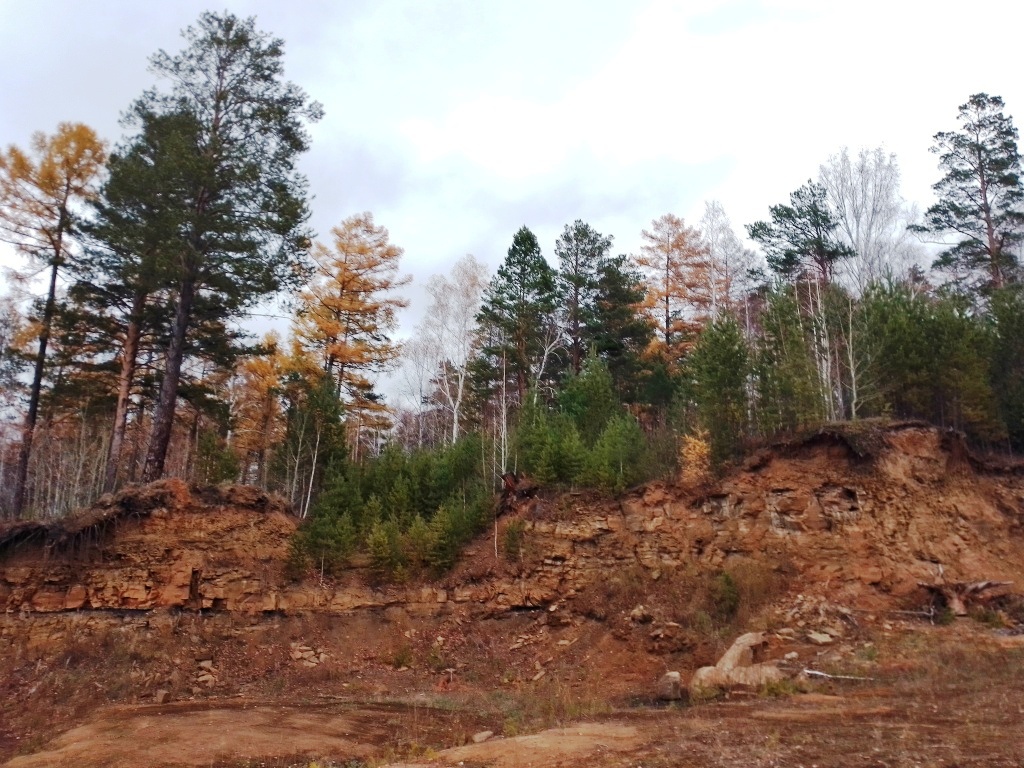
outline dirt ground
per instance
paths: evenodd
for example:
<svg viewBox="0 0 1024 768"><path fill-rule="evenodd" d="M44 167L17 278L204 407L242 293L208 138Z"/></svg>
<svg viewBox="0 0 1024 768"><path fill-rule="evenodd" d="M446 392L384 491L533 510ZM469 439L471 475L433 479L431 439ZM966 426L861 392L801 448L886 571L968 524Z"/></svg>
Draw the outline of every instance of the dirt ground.
<svg viewBox="0 0 1024 768"><path fill-rule="evenodd" d="M82 723L6 762L10 768L168 766L272 767L353 766L645 766L717 766L735 768L742 766L915 766L919 767L1024 766L1024 638L999 635L970 621L942 627L921 624L880 636L835 673L866 680L799 679L776 690L705 702L658 703L650 698L597 700L593 689L572 681L569 669L549 672L558 682L498 691L463 684L447 691L411 670L376 674L371 685L388 692L351 694L337 681L322 681L269 699L246 694L170 703L106 706L86 716ZM488 730L496 735L474 744L473 736ZM576 717L569 699L591 715ZM402 689L397 681L412 674Z"/></svg>

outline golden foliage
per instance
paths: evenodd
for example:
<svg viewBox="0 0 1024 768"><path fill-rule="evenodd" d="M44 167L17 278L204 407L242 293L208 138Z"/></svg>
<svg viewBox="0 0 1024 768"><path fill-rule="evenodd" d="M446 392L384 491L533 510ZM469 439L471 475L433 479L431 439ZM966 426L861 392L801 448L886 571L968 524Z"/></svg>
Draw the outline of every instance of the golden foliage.
<svg viewBox="0 0 1024 768"><path fill-rule="evenodd" d="M646 279L648 299L647 309L657 330L656 343L667 361L673 362L684 356L696 328L706 320L711 299L708 289L711 265L709 252L698 230L685 224L684 220L672 214L666 214L652 222L651 230L642 230L643 243L640 254L633 257Z"/></svg>
<svg viewBox="0 0 1024 768"><path fill-rule="evenodd" d="M397 325L396 311L407 305L407 301L392 294L395 289L409 282L410 277L398 275L399 263L404 250L389 242L388 230L375 224L369 212L348 218L332 230L333 248L317 243L314 248L315 275L300 297L300 308L294 326L295 335L301 347L317 356L322 370L334 379L349 412L379 413L385 409L375 398L370 374L385 369L399 354L400 348L389 336Z"/></svg>
<svg viewBox="0 0 1024 768"><path fill-rule="evenodd" d="M262 353L244 359L238 368L232 394L232 414L234 421L233 447L240 458L244 479L266 485L270 448L284 440L285 424L280 394L284 378L289 371L289 358L280 350L280 340L276 332L269 332L262 340Z"/></svg>
<svg viewBox="0 0 1024 768"><path fill-rule="evenodd" d="M34 258L60 259L63 249L63 238L68 230L70 207L74 202L94 198L100 172L106 161L105 145L90 127L76 123L61 123L52 137L39 132L32 137L32 155L12 145L0 154L0 238L15 245L19 250Z"/></svg>
<svg viewBox="0 0 1024 768"><path fill-rule="evenodd" d="M707 431L700 428L695 433L684 435L681 442L679 458L680 470L680 480L684 487L694 489L703 485L711 479L711 447Z"/></svg>

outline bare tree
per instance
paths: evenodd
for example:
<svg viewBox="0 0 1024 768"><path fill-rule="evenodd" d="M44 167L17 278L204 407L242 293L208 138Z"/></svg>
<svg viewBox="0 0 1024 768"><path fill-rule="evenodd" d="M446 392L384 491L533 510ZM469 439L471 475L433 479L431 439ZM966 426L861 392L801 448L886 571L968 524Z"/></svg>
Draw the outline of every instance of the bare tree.
<svg viewBox="0 0 1024 768"><path fill-rule="evenodd" d="M750 291L755 287L749 272L759 264L754 251L745 247L736 234L722 205L718 200L705 201L705 212L700 223L700 230L710 256L710 265L707 278L709 284L707 290L711 299L711 316L716 319L724 310L738 313Z"/></svg>
<svg viewBox="0 0 1024 768"><path fill-rule="evenodd" d="M872 150L861 148L855 158L851 158L849 149L845 147L837 154L833 154L819 169L819 182L826 188L829 205L839 223L838 234L857 253L854 257L844 260L839 279L860 295L868 284L889 274L902 275L921 259L921 246L907 229L916 217L916 211L900 195L900 173L896 156L879 147Z"/></svg>
<svg viewBox="0 0 1024 768"><path fill-rule="evenodd" d="M476 317L488 281L486 268L470 254L455 263L449 277L437 275L432 277L427 288L432 300L420 330L421 343L436 356L437 366L435 381L441 404L451 415L450 439L454 443L459 437L470 362L476 350Z"/></svg>

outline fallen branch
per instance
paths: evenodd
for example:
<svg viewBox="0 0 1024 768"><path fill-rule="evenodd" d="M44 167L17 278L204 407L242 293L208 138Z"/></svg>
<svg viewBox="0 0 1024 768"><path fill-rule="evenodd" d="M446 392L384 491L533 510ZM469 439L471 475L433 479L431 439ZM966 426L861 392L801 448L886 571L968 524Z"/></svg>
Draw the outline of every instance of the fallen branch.
<svg viewBox="0 0 1024 768"><path fill-rule="evenodd" d="M834 675L815 670L805 668L801 672L810 677L822 678L832 680L865 681L875 681L875 678L867 677L844 675Z"/></svg>
<svg viewBox="0 0 1024 768"><path fill-rule="evenodd" d="M1010 586L1014 582L985 580L976 582L935 583L931 584L918 582L919 586L943 598L950 609L957 616L967 615L966 603L970 601L984 601L988 596L983 594L997 588Z"/></svg>

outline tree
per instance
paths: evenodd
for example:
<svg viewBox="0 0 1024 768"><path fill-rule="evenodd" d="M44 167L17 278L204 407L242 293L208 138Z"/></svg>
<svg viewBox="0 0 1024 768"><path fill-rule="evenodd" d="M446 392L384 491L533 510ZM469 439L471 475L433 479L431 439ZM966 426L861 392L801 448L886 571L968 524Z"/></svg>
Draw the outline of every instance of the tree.
<svg viewBox="0 0 1024 768"><path fill-rule="evenodd" d="M478 342L475 326L475 321L487 283L485 268L470 254L454 264L450 277L433 276L427 286L431 301L421 331L423 341L433 354L437 366L434 381L443 406L451 415L450 441L453 445L459 438L463 407L465 402L471 361Z"/></svg>
<svg viewBox="0 0 1024 768"><path fill-rule="evenodd" d="M955 236L958 240L940 255L934 266L952 273L953 282L968 287L978 283L985 289L997 289L1015 278L1020 243L1024 240L1024 185L1021 180L1021 165L1017 145L1018 133L1010 117L1003 114L1004 103L1000 97L977 93L959 108L960 132L937 132L931 151L940 156L939 166L946 173L933 187L939 201L926 211L924 223L914 228L918 231Z"/></svg>
<svg viewBox="0 0 1024 768"><path fill-rule="evenodd" d="M123 444L127 433L130 400L135 390L139 356L154 349L173 319L172 311L160 287L176 280L177 255L181 247L179 236L189 225L194 182L192 161L198 144L200 126L190 113L155 114L147 111L136 115L141 127L138 135L112 153L108 163L108 175L84 229L86 247L78 277L68 292L73 307L106 342L121 347L116 353L117 376L115 409L108 452L104 488L112 492L118 482ZM157 393L146 393L151 402Z"/></svg>
<svg viewBox="0 0 1024 768"><path fill-rule="evenodd" d="M399 355L399 346L389 337L397 324L396 311L408 303L392 293L410 280L397 274L403 250L390 242L388 229L375 225L372 214L366 212L348 218L332 230L333 248L317 243L313 252L315 272L308 286L302 291L295 326L296 337L305 349L315 354L323 371L335 384L336 394L345 404L350 426L354 425L353 418L380 413L383 409L368 375L385 369Z"/></svg>
<svg viewBox="0 0 1024 768"><path fill-rule="evenodd" d="M700 229L708 250L709 262L707 291L710 299L710 314L712 319L717 318L723 311L736 313L746 297L754 288L750 273L757 263L753 251L745 248L737 236L723 207L719 201L706 201Z"/></svg>
<svg viewBox="0 0 1024 768"><path fill-rule="evenodd" d="M264 336L259 354L245 358L238 368L232 390L233 447L241 462L240 481L267 488L272 446L283 443L285 427L280 392L287 373L287 359L280 347L280 340L276 333L270 332Z"/></svg>
<svg viewBox="0 0 1024 768"><path fill-rule="evenodd" d="M666 214L652 222L651 230L642 230L642 237L645 242L635 260L646 278L650 308L665 359L670 362L677 360L685 353L687 344L701 322L706 319L711 303L708 276L709 265L708 250L698 231L686 225L683 219L671 214Z"/></svg>
<svg viewBox="0 0 1024 768"><path fill-rule="evenodd" d="M562 234L556 241L555 252L559 260L558 282L561 299L564 331L567 337L572 371L579 375L583 361L587 354L588 340L586 333L589 317L593 313L596 300L601 266L604 262L611 247L612 238L601 235L589 225L577 219L572 225L566 225Z"/></svg>
<svg viewBox="0 0 1024 768"><path fill-rule="evenodd" d="M25 501L28 468L37 418L45 364L57 302L58 278L70 259L70 242L74 232L75 207L95 195L100 172L106 159L105 147L91 128L81 124L61 123L53 136L36 133L32 140L32 156L13 145L0 155L0 238L12 244L32 261L49 269L49 284L39 320L39 335L16 475L13 505L15 517L21 514Z"/></svg>
<svg viewBox="0 0 1024 768"><path fill-rule="evenodd" d="M537 237L524 225L516 233L505 260L484 292L483 305L477 316L483 343L482 353L488 358L490 379L497 378L502 368L514 381L519 403L523 404L528 387L542 378L547 359L558 343L554 313L557 305L555 272L543 258Z"/></svg>
<svg viewBox="0 0 1024 768"><path fill-rule="evenodd" d="M688 362L696 406L698 423L708 434L711 452L710 457L713 463L718 464L732 456L741 444L746 432L748 409L747 391L749 368L749 352L740 327L732 317L727 314L705 326Z"/></svg>
<svg viewBox="0 0 1024 768"><path fill-rule="evenodd" d="M819 184L825 188L828 203L838 223L837 234L855 253L843 261L843 272L850 287L860 295L872 281L880 280L890 273L897 276L904 275L916 260L916 250L909 237L909 227L915 215L900 195L900 171L895 154L888 154L881 148L859 150L856 158L851 159L849 149L845 147L839 153L831 156L819 169Z"/></svg>
<svg viewBox="0 0 1024 768"><path fill-rule="evenodd" d="M605 260L600 265L593 308L587 317L586 335L598 356L606 362L619 395L623 401L632 402L638 398L643 367L641 356L650 344L654 334L651 318L646 312L647 300L644 281L638 272L631 266L627 257L622 255Z"/></svg>
<svg viewBox="0 0 1024 768"><path fill-rule="evenodd" d="M203 13L197 24L183 32L188 47L174 57L162 50L151 59L151 70L171 83L169 92L147 91L132 107L128 120L145 125L149 115L177 115L193 123L191 151L165 161L184 164L182 176L189 181L176 205L181 205L181 226L174 238L173 256L164 261L173 315L142 480L153 481L163 473L179 390L183 361L199 304L205 306L209 319L234 319L261 299L298 278L309 241L305 179L295 171L295 160L310 143L304 124L319 119L322 110L297 87L282 80L283 42L256 31L253 18L242 20L230 14Z"/></svg>
<svg viewBox="0 0 1024 768"><path fill-rule="evenodd" d="M789 280L812 276L826 284L832 282L836 265L854 254L851 247L839 241L836 232L840 224L829 205L827 192L824 186L810 181L790 194L790 205L777 205L769 207L771 222L760 221L747 226L748 236L764 248L769 267L778 275Z"/></svg>

